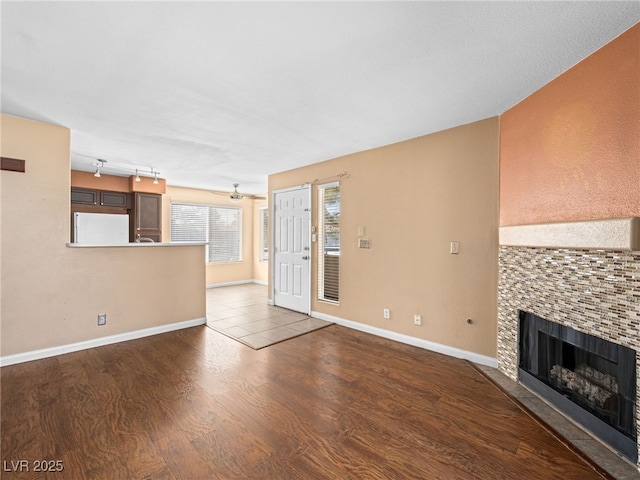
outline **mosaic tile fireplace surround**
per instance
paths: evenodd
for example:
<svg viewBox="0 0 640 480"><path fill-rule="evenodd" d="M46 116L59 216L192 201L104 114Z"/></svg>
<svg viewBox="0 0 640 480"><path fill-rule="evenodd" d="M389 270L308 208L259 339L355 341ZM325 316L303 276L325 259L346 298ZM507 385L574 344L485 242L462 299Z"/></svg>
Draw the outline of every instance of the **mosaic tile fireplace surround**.
<svg viewBox="0 0 640 480"><path fill-rule="evenodd" d="M635 350L636 354L636 378L640 379L640 279L640 255L639 251L510 246L502 245L499 252L498 315L498 368L513 380L518 381L518 366L519 358L518 345L519 311L523 310L548 320ZM640 433L640 407L636 411L636 430ZM636 388L636 404L640 406L640 380Z"/></svg>

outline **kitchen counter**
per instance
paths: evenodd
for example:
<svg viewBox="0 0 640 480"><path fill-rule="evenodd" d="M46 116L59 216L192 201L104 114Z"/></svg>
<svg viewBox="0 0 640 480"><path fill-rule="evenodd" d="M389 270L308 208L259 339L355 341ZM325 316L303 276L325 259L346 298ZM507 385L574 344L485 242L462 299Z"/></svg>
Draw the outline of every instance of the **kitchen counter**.
<svg viewBox="0 0 640 480"><path fill-rule="evenodd" d="M66 246L72 248L108 248L131 247L172 247L191 246L195 246L206 245L206 243L178 242L167 243L153 242L155 243L147 242L129 242L131 243L117 244L95 245L83 244L71 243L67 243Z"/></svg>

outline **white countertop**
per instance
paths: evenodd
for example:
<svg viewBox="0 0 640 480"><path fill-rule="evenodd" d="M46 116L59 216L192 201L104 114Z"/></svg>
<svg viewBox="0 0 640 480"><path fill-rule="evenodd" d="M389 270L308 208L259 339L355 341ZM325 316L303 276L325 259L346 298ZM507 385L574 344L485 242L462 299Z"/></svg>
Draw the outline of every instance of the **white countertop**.
<svg viewBox="0 0 640 480"><path fill-rule="evenodd" d="M108 248L131 247L171 247L194 246L203 246L207 244L205 243L179 242L166 243L156 242L153 243L149 242L129 242L131 243L119 244L94 245L71 243L67 243L66 246L72 248Z"/></svg>

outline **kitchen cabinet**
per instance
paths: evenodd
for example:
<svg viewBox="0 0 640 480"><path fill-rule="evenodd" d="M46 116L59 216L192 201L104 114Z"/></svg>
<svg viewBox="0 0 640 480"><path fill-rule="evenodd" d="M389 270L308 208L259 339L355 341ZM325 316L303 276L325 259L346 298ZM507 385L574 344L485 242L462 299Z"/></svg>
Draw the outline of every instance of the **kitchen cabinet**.
<svg viewBox="0 0 640 480"><path fill-rule="evenodd" d="M98 205L99 191L95 190L72 188L71 191L71 204L92 205Z"/></svg>
<svg viewBox="0 0 640 480"><path fill-rule="evenodd" d="M132 209L130 215L131 226L130 231L131 236L130 241L149 241L146 239L150 239L156 242L162 242L162 195L136 192L134 194Z"/></svg>
<svg viewBox="0 0 640 480"><path fill-rule="evenodd" d="M100 205L103 206L114 207L118 207L127 209L130 208L130 193L118 192L100 191Z"/></svg>
<svg viewBox="0 0 640 480"><path fill-rule="evenodd" d="M71 188L71 203L78 205L90 205L106 207L113 207L127 209L131 207L130 194L123 192L106 191L78 188Z"/></svg>

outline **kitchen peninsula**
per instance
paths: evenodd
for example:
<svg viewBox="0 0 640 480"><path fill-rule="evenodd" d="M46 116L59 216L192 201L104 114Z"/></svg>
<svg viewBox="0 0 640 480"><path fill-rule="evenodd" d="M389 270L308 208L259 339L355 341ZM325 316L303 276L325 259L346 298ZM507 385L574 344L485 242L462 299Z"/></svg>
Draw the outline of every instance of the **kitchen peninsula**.
<svg viewBox="0 0 640 480"><path fill-rule="evenodd" d="M3 114L0 147L1 157L24 160L24 171L0 171L0 180L3 200L1 221L3 232L15 232L1 237L2 264L1 275L2 291L0 365L7 365L203 324L206 322L204 245L155 243L126 243L121 246L80 247L70 243L72 211L89 211L96 208L119 209L130 216L136 193L152 194L162 198L162 192L130 191L130 178L102 175L100 186L79 183L78 174L70 170L70 130L61 126ZM95 205L71 204L71 188L129 194L133 203L120 206L100 205L100 195ZM146 177L147 186L165 186ZM105 313L107 323L100 326L98 319ZM117 187L113 182L124 182L127 187ZM82 176L94 178L92 173L83 172ZM102 196L108 201L114 201L114 197Z"/></svg>

